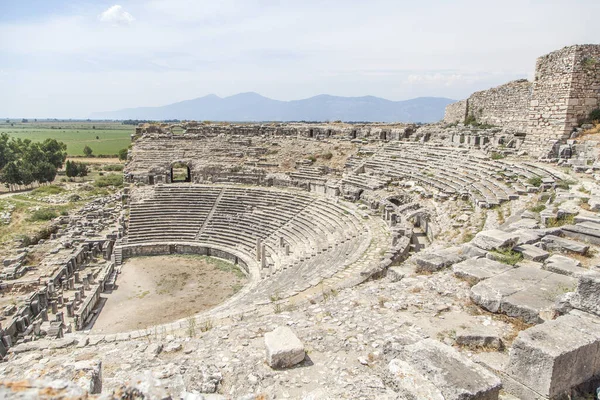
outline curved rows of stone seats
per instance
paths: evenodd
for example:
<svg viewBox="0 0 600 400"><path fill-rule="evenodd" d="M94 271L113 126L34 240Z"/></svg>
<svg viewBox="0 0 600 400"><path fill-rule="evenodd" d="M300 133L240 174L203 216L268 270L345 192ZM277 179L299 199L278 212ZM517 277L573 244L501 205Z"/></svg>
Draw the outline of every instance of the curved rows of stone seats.
<svg viewBox="0 0 600 400"><path fill-rule="evenodd" d="M346 261L356 258L369 242L368 230L357 216L334 201L304 192L291 192L252 187L173 184L155 186L152 197L131 204L127 244L158 242L196 242L234 250L261 265L260 276L267 277L287 269L304 271L304 277L311 281L312 268L324 267L317 275L322 279L331 275L347 265Z"/></svg>
<svg viewBox="0 0 600 400"><path fill-rule="evenodd" d="M128 232L128 243L136 243L154 241L189 241L194 240L200 228L212 209L222 189L221 188L207 187L202 190L198 190L194 187L182 185L171 185L167 186L159 185L155 187L154 198L133 204L130 209Z"/></svg>
<svg viewBox="0 0 600 400"><path fill-rule="evenodd" d="M387 146L363 162L364 173L375 174L397 180L410 180L418 182L424 186L435 189L437 196L442 198L455 197L469 198L481 207L493 207L506 201L516 199L518 195L537 189L529 181L535 177L549 183L555 182L559 178L542 168L527 164L506 163L471 154L465 149L450 148L409 142L398 142Z"/></svg>

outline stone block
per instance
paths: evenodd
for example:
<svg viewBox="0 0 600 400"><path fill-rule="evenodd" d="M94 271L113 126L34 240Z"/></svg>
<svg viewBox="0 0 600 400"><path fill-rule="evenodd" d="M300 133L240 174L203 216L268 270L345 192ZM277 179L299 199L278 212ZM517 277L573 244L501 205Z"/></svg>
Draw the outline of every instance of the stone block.
<svg viewBox="0 0 600 400"><path fill-rule="evenodd" d="M417 272L423 271L434 272L450 266L454 264L465 260L472 257L480 257L485 256L486 253L480 249L470 245L471 244L465 244L465 245L448 248L429 253L420 254L416 256L414 260L417 265Z"/></svg>
<svg viewBox="0 0 600 400"><path fill-rule="evenodd" d="M501 312L514 317L519 317L530 323L538 323L554 317L554 304L557 298L566 292L574 289L576 285L576 279L553 273L532 265L525 265L518 268L512 269L480 282L471 288L471 299L476 303L489 311L497 313Z"/></svg>
<svg viewBox="0 0 600 400"><path fill-rule="evenodd" d="M491 230L479 232L475 237L471 243L480 248L486 250L493 250L501 248L511 248L515 246L519 238L517 234L495 229L496 230Z"/></svg>
<svg viewBox="0 0 600 400"><path fill-rule="evenodd" d="M575 294L572 300L572 304L575 308L600 316L600 272L596 271L590 271L585 274L579 276L578 282Z"/></svg>
<svg viewBox="0 0 600 400"><path fill-rule="evenodd" d="M401 280L406 276L406 272L407 272L404 268L400 267L390 267L387 269L387 273L386 275L388 279L392 282L397 282Z"/></svg>
<svg viewBox="0 0 600 400"><path fill-rule="evenodd" d="M503 347L501 336L497 328L490 326L476 325L461 330L456 333L456 343L459 345L471 348L492 348L500 351Z"/></svg>
<svg viewBox="0 0 600 400"><path fill-rule="evenodd" d="M590 271L582 267L581 268L581 263L571 258L556 254L548 258L545 262L543 268L549 271L564 275L576 277L576 278Z"/></svg>
<svg viewBox="0 0 600 400"><path fill-rule="evenodd" d="M533 327L519 333L510 350L506 373L529 388L548 398L555 398L569 393L572 388L587 381L600 373L600 319L589 314L578 311L574 311L551 321Z"/></svg>
<svg viewBox="0 0 600 400"><path fill-rule="evenodd" d="M549 253L537 247L530 244L526 244L515 247L514 250L523 254L524 259L533 261L540 262L549 257Z"/></svg>
<svg viewBox="0 0 600 400"><path fill-rule="evenodd" d="M512 266L486 258L472 258L456 264L452 268L455 276L476 283L482 280L490 278L513 268Z"/></svg>
<svg viewBox="0 0 600 400"><path fill-rule="evenodd" d="M578 225L566 225L561 228L564 235L569 238L593 244L598 245L600 244L600 230L588 227Z"/></svg>
<svg viewBox="0 0 600 400"><path fill-rule="evenodd" d="M402 398L412 399L479 400L494 400L498 399L501 383L500 379L483 367L473 362L453 348L432 339L426 339L404 347L398 357L390 362L388 369L391 375L392 386L397 390Z"/></svg>
<svg viewBox="0 0 600 400"><path fill-rule="evenodd" d="M580 254L585 255L589 249L589 245L583 243L553 235L547 235L540 240L545 244L547 249L553 250L574 252Z"/></svg>
<svg viewBox="0 0 600 400"><path fill-rule="evenodd" d="M304 345L302 343L291 329L287 327L278 327L273 331L265 334L266 357L268 365L274 368L286 368L291 367L303 361L305 357Z"/></svg>

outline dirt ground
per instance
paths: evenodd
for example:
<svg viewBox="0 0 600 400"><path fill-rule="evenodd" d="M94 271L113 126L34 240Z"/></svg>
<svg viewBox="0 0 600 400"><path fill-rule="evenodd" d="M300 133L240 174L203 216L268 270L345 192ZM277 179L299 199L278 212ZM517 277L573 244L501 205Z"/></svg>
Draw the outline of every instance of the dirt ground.
<svg viewBox="0 0 600 400"><path fill-rule="evenodd" d="M91 329L93 333L114 333L138 329L143 329L156 325L174 321L214 307L233 295L246 283L246 278L236 266L222 260L200 256L187 256L174 255L170 256L141 257L126 260L122 267L122 271L117 280L117 288L111 293L102 295L99 305L101 310Z"/></svg>

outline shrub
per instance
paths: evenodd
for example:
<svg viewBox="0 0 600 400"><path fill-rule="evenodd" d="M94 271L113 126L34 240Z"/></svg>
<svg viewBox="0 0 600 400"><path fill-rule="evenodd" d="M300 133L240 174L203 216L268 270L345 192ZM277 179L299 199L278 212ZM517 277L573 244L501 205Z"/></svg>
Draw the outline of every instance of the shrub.
<svg viewBox="0 0 600 400"><path fill-rule="evenodd" d="M532 186L536 187L540 187L542 183L542 181L541 177L537 176L531 178L529 178L527 182Z"/></svg>
<svg viewBox="0 0 600 400"><path fill-rule="evenodd" d="M311 155L307 157L307 159L314 163L315 161L316 163L317 158L315 157L317 156Z"/></svg>
<svg viewBox="0 0 600 400"><path fill-rule="evenodd" d="M330 152L328 152L326 153L321 155L321 158L326 160L330 160L333 156L334 155Z"/></svg>
<svg viewBox="0 0 600 400"><path fill-rule="evenodd" d="M104 171L123 171L124 167L124 165L120 164L108 164L110 165L105 165L103 168Z"/></svg>
<svg viewBox="0 0 600 400"><path fill-rule="evenodd" d="M40 209L33 212L33 213L29 218L28 220L33 222L42 221L48 221L53 219L57 217L58 215L56 211L52 209Z"/></svg>
<svg viewBox="0 0 600 400"><path fill-rule="evenodd" d="M528 209L530 210L530 211L539 213L540 212L546 209L546 206L543 204L539 204L534 206Z"/></svg>
<svg viewBox="0 0 600 400"><path fill-rule="evenodd" d="M556 182L556 187L559 188L566 190L569 190L571 186L572 185L577 183L571 180L558 180L560 181Z"/></svg>
<svg viewBox="0 0 600 400"><path fill-rule="evenodd" d="M505 158L505 155L501 153L496 152L492 152L491 157L492 160L497 160Z"/></svg>
<svg viewBox="0 0 600 400"><path fill-rule="evenodd" d="M118 155L118 157L119 159L124 161L127 160L128 150L129 149L125 149L127 148L119 150Z"/></svg>
<svg viewBox="0 0 600 400"><path fill-rule="evenodd" d="M522 253L517 252L511 249L500 249L491 252L494 258L498 261L513 266L523 259Z"/></svg>
<svg viewBox="0 0 600 400"><path fill-rule="evenodd" d="M546 222L546 226L550 228L560 227L561 226L566 225L570 225L574 223L574 215L570 214L564 214L559 217L553 218L549 218Z"/></svg>
<svg viewBox="0 0 600 400"><path fill-rule="evenodd" d="M464 125L475 125L477 123L476 119L474 115L469 115L465 118Z"/></svg>
<svg viewBox="0 0 600 400"><path fill-rule="evenodd" d="M26 235L20 235L18 239L20 239L22 246L27 247L35 243L34 242L34 241L30 236Z"/></svg>
<svg viewBox="0 0 600 400"><path fill-rule="evenodd" d="M589 117L590 121L600 122L600 108L598 108L593 110L589 113Z"/></svg>
<svg viewBox="0 0 600 400"><path fill-rule="evenodd" d="M119 174L107 174L109 175L102 176L97 179L94 183L95 186L100 188L109 186L122 187L123 185L123 176Z"/></svg>
<svg viewBox="0 0 600 400"><path fill-rule="evenodd" d="M47 195L52 195L59 194L65 191L65 189L59 186L55 185L48 185L50 186L45 186L39 187L33 190L32 190L31 194L34 195L44 196Z"/></svg>
<svg viewBox="0 0 600 400"><path fill-rule="evenodd" d="M83 152L86 157L91 157L93 153L93 150L87 145L83 148Z"/></svg>

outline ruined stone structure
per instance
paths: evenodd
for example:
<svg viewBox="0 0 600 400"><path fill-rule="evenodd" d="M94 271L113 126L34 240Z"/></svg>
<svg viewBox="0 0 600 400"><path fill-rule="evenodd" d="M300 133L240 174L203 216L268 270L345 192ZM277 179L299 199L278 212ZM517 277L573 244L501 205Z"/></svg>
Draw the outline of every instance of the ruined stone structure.
<svg viewBox="0 0 600 400"><path fill-rule="evenodd" d="M574 45L553 52L537 59L534 82L519 80L491 89L474 93L468 99L449 105L446 110L444 121L448 123L464 122L467 117L472 117L479 123L494 125L513 129L518 132L528 134L523 150L536 157L544 157L557 152L559 145L569 138L574 128L578 127L587 117L590 111L598 107L600 103L600 45Z"/></svg>
<svg viewBox="0 0 600 400"><path fill-rule="evenodd" d="M558 156L543 163L521 156L537 142L550 147L595 105L597 68L592 59L598 46L573 46L539 59L537 82L516 81L449 106L445 115L450 123L473 115L481 125L435 124L425 126L326 124L143 124L136 129L123 174L127 186L117 195L99 196L72 215L57 217L50 238L6 256L0 276L0 337L0 397L245 399L266 398L463 399L467 400L592 398L600 386L600 157L598 141L570 141L559 147ZM97 317L107 316L105 306L118 291L131 258L170 255L204 255L229 262L228 266L243 275L245 284L227 299L176 317L169 307L166 320L122 328L123 319L113 317L119 329L112 334L97 328ZM27 253L46 250L40 265L27 265ZM146 292L125 293L117 308L132 299L143 301ZM170 265L160 265L161 285L170 279ZM184 279L186 291L203 291ZM539 108L528 118L529 106Z"/></svg>
<svg viewBox="0 0 600 400"><path fill-rule="evenodd" d="M444 121L449 123L462 122L469 117L474 118L478 123L492 125L512 129L518 132L525 132L528 125L529 114L528 109L531 96L531 83L526 80L517 80L498 87L473 93L469 98L447 106Z"/></svg>
<svg viewBox="0 0 600 400"><path fill-rule="evenodd" d="M558 142L569 138L574 128L580 125L587 117L590 111L600 106L600 45L577 45L562 49L541 57L537 60L535 79L533 83L533 91L531 96L528 135L526 146L533 154L537 154L535 149L551 149Z"/></svg>

